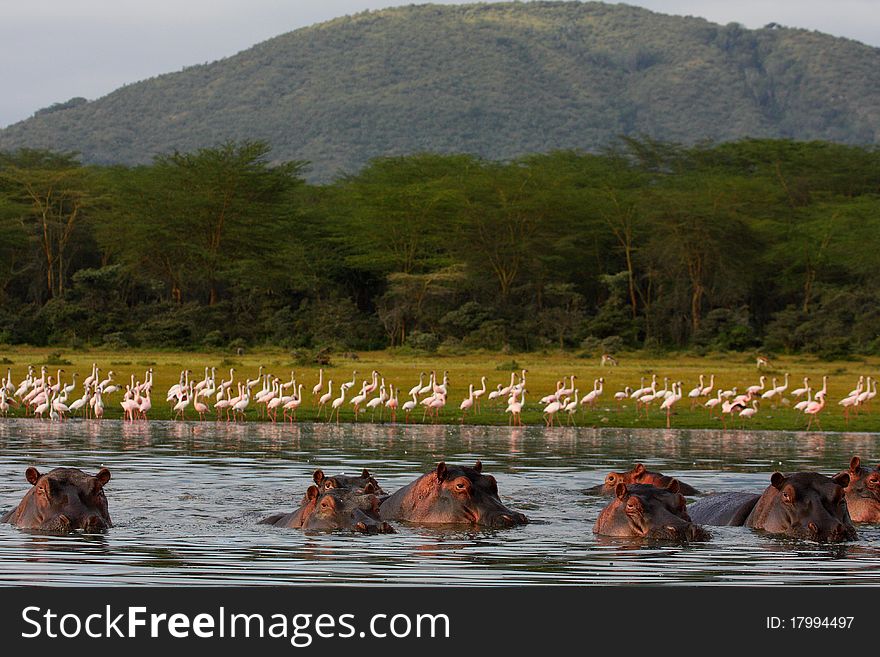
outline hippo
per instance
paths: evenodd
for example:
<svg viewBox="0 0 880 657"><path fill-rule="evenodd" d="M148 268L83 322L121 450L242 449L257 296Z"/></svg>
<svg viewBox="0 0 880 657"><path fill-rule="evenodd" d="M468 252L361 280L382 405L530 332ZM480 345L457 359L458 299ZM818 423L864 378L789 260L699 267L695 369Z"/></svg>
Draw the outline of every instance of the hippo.
<svg viewBox="0 0 880 657"><path fill-rule="evenodd" d="M666 488L673 478L660 473L648 471L643 464L637 463L630 471L622 473L612 472L607 475L603 484L590 488L585 492L612 496L616 494L616 487L618 483L631 484L641 484L652 485L659 488ZM700 495L699 491L693 487L677 479L679 486L679 491L682 495L689 496Z"/></svg>
<svg viewBox="0 0 880 657"><path fill-rule="evenodd" d="M386 494L381 488L378 482L365 468L359 476L344 475L335 475L328 478L320 468L313 473L313 480L321 492L331 489L349 489L363 494L366 484L372 484L374 494L382 496Z"/></svg>
<svg viewBox="0 0 880 657"><path fill-rule="evenodd" d="M53 532L66 532L82 530L88 533L103 531L112 526L106 497L103 489L112 476L108 468L101 468L94 477L76 468L56 468L43 475L34 467L27 467L25 475L27 480L32 486L15 509L10 511L0 518L0 522L9 523L20 528Z"/></svg>
<svg viewBox="0 0 880 657"><path fill-rule="evenodd" d="M482 464L478 460L473 468L462 466L450 466L440 461L435 470L420 477L383 500L380 507L380 517L384 520L396 520L428 525L467 525L499 528L525 524L529 521L524 514L511 510L501 502L495 478L490 475L482 474Z"/></svg>
<svg viewBox="0 0 880 657"><path fill-rule="evenodd" d="M280 527L302 529L306 531L324 531L347 530L370 534L381 533L395 533L393 527L379 518L379 501L372 483L368 482L362 490L339 488L330 488L322 491L314 484L308 488L304 502L294 512L287 514L275 514L260 521L260 524L268 524Z"/></svg>
<svg viewBox="0 0 880 657"><path fill-rule="evenodd" d="M876 466L872 469L862 466L859 456L854 456L851 460L849 470L842 473L849 475L849 483L845 489L847 506L852 521L856 523L880 523L880 466Z"/></svg>
<svg viewBox="0 0 880 657"><path fill-rule="evenodd" d="M615 497L601 512L593 528L595 534L615 537L661 539L680 542L703 541L709 540L710 534L702 527L692 522L688 514L685 500L680 491L680 483L673 478L664 488L648 484L627 484L619 481L615 488Z"/></svg>
<svg viewBox="0 0 880 657"><path fill-rule="evenodd" d="M832 478L814 472L801 472L785 475L776 471L771 477L770 484L762 494L734 493L722 493L697 500L689 509L692 520L696 523L719 526L744 526L794 538L825 542L837 542L856 540L857 536L847 508L845 489L849 482L848 472L841 473Z"/></svg>

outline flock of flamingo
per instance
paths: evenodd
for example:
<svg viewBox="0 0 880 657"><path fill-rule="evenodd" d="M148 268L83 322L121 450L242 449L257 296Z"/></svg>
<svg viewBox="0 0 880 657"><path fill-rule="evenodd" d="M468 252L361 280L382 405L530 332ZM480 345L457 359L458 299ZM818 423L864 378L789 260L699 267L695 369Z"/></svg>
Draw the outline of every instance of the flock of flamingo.
<svg viewBox="0 0 880 657"><path fill-rule="evenodd" d="M0 382L0 415L5 417L15 408L22 407L26 416L59 421L77 414L84 418L103 418L106 400L116 393L122 393L120 404L126 421L146 420L152 408L153 370L148 368L141 382L132 374L127 384L118 383L112 370L102 379L97 363L78 387L76 372L66 386L61 378L65 371L59 368L53 378L44 365L38 377L33 366L16 386L10 368ZM618 410L625 401L634 402L637 416L647 415L654 404L665 413L669 429L676 405L686 398L692 410L701 404L711 417L717 413L726 429L728 420L738 416L742 424L759 413L761 403L789 406L809 417L807 430L815 423L821 429L819 416L826 407L827 376L823 376L821 389L814 391L807 376L801 387L789 391L789 373L785 373L783 383L761 374L758 383L740 391L715 386L715 375L699 375L699 383L684 395L683 382L665 379L661 389L655 374L647 386L643 376L637 389L629 386L612 394ZM249 407L257 408L258 416L277 423L280 410L283 421L294 422L303 403L303 384L297 382L294 372L288 382L266 372L262 365L254 378L235 381L235 368L229 369L229 377L217 381L215 368L206 368L203 379L195 381L189 368L181 372L178 382L168 389L165 399L175 420L184 420L190 408L202 421L211 412L218 421L242 422ZM418 383L410 388L402 406L399 402L400 388L386 382L376 369L361 384L358 393L346 397L357 384L357 372L335 388L332 378L325 383L323 368L311 390L314 420L339 421L340 411L351 405L355 420L368 411L382 422L387 411L393 424L400 410L407 424L415 411L422 410L422 421L436 422L447 404L449 380L447 371L439 378L435 372L420 374ZM528 369L511 373L509 382L487 390L487 377L483 376L479 387L470 383L468 395L459 404L461 422L469 413L480 414L483 397L498 410L506 403L509 425L522 427L522 412L526 402ZM594 380L592 389L582 396L575 384L576 375L568 375L556 382L556 391L540 399L545 426L552 427L566 417L573 426L578 409L594 409L604 393L604 376ZM878 394L876 378L860 376L856 387L837 403L842 406L846 423ZM82 394L71 401L72 394Z"/></svg>

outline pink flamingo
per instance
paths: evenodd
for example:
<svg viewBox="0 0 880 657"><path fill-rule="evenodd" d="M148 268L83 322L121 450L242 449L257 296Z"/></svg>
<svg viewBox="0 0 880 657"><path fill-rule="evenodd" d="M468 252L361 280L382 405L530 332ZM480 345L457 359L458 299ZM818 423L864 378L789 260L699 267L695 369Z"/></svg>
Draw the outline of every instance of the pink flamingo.
<svg viewBox="0 0 880 657"><path fill-rule="evenodd" d="M818 401L814 401L807 405L804 411L805 414L810 415L810 420L807 427L807 431L811 428L812 422L815 420L820 430L821 430L821 425L819 419L819 415L825 407L826 401L826 396L822 395L821 397L818 397Z"/></svg>

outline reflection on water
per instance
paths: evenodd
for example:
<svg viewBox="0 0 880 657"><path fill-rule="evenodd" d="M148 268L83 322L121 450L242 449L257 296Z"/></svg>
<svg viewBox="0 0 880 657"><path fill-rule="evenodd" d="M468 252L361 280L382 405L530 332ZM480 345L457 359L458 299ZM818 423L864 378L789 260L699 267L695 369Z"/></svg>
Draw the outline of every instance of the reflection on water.
<svg viewBox="0 0 880 657"><path fill-rule="evenodd" d="M627 469L636 461L683 479L703 491L763 490L772 471L816 470L831 474L845 468L854 453L870 464L880 462L875 434L560 429L436 426L354 426L185 423L155 422L130 426L111 421L52 424L28 420L0 421L0 511L16 505L28 487L23 475L28 464L47 470L64 464L93 472L105 465L114 473L107 490L114 527L108 534L59 536L30 533L0 524L0 584L44 583L57 585L378 583L483 585L545 583L576 584L655 583L773 584L778 583L880 583L880 527L859 527L859 542L830 547L781 539L740 528L714 528L710 543L690 546L596 538L591 528L605 500L581 492L602 480L607 471ZM386 490L393 491L441 461L469 464L482 459L485 471L496 476L505 502L531 516L531 525L498 531L441 531L397 524L398 534L371 536L347 534L314 535L257 524L268 513L293 510L318 466L331 473L371 470Z"/></svg>

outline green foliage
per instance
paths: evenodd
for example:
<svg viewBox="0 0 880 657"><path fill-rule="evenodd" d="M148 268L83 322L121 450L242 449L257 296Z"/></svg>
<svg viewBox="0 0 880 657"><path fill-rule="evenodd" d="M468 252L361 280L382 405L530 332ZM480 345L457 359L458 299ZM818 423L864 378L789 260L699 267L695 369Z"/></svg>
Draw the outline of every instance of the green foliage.
<svg viewBox="0 0 880 657"><path fill-rule="evenodd" d="M395 347L414 353L579 349L584 357L642 347L654 354L687 347L697 352L767 350L839 358L880 351L880 301L874 280L880 265L880 150L822 143L760 140L690 147L647 139L626 139L600 155L563 151L496 163L471 157L422 154L376 160L359 175L343 176L329 185L309 185L301 179L301 163L275 163L265 142L242 142L157 159L151 166L79 168L68 155L29 151L0 155L0 235L11 236L11 248L0 240L0 341L122 350L137 347L239 349L274 345L315 354ZM71 198L84 200L68 240L54 251L52 278L44 250L35 247L37 213L23 200L31 183L53 181L57 173L66 184L58 218L72 213Z"/></svg>

